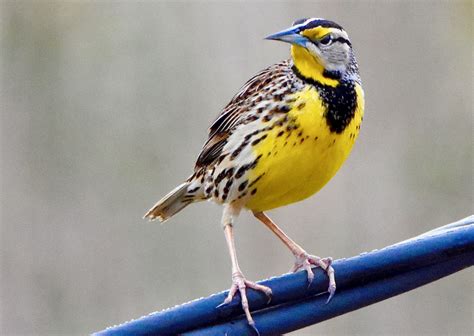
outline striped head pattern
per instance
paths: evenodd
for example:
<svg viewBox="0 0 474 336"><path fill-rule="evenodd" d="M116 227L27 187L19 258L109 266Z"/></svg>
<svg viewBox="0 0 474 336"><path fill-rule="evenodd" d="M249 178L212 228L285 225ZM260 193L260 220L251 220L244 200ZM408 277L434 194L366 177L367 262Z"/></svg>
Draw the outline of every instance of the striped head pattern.
<svg viewBox="0 0 474 336"><path fill-rule="evenodd" d="M353 74L358 76L357 65L353 54L352 45L347 33L340 25L332 21L319 18L306 18L295 21L290 28L284 30L266 37L266 39L283 41L292 44L292 56L295 63L299 68L298 63L304 68L304 63L310 63L316 61L317 65L330 77L334 77L339 78L348 74Z"/></svg>

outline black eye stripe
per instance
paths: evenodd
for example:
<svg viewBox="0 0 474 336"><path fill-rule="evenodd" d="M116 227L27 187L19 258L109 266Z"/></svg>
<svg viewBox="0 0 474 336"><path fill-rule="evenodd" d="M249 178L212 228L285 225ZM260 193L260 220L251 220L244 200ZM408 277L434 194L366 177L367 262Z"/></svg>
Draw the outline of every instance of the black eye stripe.
<svg viewBox="0 0 474 336"><path fill-rule="evenodd" d="M350 46L350 47L352 46L350 41L342 37L338 37L338 38L332 40L334 41L341 42L339 43L344 43Z"/></svg>
<svg viewBox="0 0 474 336"><path fill-rule="evenodd" d="M352 47L352 45L350 41L342 37L339 37L331 40L334 42L337 42L344 43L351 47ZM314 41L310 39L307 39L311 42L316 45L318 44L318 41Z"/></svg>

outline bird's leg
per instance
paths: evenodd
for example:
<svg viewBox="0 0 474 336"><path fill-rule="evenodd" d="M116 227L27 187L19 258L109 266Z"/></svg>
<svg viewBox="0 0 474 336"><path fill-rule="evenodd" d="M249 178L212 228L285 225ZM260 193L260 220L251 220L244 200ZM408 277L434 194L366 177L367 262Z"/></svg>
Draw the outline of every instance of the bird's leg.
<svg viewBox="0 0 474 336"><path fill-rule="evenodd" d="M329 280L329 286L328 290L329 294L328 303L334 294L336 289L336 285L333 266L331 266L332 258L321 258L317 256L310 255L300 246L296 243L288 236L263 212L254 212L254 216L264 224L288 247L295 257L295 263L290 272L295 272L301 269L305 269L307 272L308 280L310 284L314 278L314 274L311 268L311 265L315 265L320 267L327 273Z"/></svg>
<svg viewBox="0 0 474 336"><path fill-rule="evenodd" d="M248 322L255 330L255 323L250 313L246 292L246 288L251 288L265 293L269 299L270 302L272 294L271 288L246 280L239 266L236 254L232 222L233 216L231 213L231 209L225 207L223 217L223 223L225 236L231 259L232 265L232 285L226 298L222 304L223 305L230 303L238 290L241 297L241 304L246 316Z"/></svg>

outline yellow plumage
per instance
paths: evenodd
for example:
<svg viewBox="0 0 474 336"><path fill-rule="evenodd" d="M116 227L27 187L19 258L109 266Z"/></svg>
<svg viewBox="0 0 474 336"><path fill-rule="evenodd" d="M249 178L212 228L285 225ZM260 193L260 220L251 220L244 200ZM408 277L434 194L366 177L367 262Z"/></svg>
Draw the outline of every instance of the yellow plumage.
<svg viewBox="0 0 474 336"><path fill-rule="evenodd" d="M277 136L285 127L275 128L268 132L268 136L254 148L255 155L263 155L261 162L251 173L250 181L267 172L254 184L258 191L245 206L254 211L264 211L299 201L311 196L322 188L336 173L348 156L359 133L360 126L363 116L364 99L362 90L358 84L356 88L358 102L355 114L351 122L341 134L331 132L325 120L325 110L318 92L315 88L308 86L301 92L295 94L296 99L288 115L295 118L296 122L300 124L302 135L298 132L286 133L281 136ZM304 107L300 111L297 107L303 103Z"/></svg>

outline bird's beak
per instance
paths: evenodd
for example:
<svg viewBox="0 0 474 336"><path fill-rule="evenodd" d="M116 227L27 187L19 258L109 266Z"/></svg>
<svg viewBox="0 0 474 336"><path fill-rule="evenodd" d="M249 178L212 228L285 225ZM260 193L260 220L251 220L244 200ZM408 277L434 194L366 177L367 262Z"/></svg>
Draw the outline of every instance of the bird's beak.
<svg viewBox="0 0 474 336"><path fill-rule="evenodd" d="M298 33L298 27L291 27L289 28L281 31L271 35L265 37L265 39L270 40L277 40L304 47L306 47L307 39L303 36Z"/></svg>

